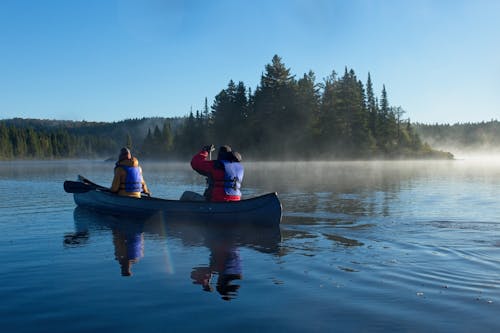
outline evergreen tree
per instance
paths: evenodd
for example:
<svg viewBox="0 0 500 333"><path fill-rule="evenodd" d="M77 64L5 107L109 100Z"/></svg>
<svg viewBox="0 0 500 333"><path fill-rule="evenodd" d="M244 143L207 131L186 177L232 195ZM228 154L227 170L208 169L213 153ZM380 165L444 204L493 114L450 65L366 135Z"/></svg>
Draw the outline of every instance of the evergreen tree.
<svg viewBox="0 0 500 333"><path fill-rule="evenodd" d="M26 157L33 158L38 158L42 156L41 148L40 145L40 141L38 135L33 128L29 128L25 130L26 144Z"/></svg>
<svg viewBox="0 0 500 333"><path fill-rule="evenodd" d="M197 132L197 127L195 118L192 110L184 123L177 131L174 136L175 148L174 150L175 154L181 158L186 158L191 155L202 147L206 143L200 140L200 138Z"/></svg>
<svg viewBox="0 0 500 333"><path fill-rule="evenodd" d="M245 85L240 81L237 86L231 79L227 88L221 91L215 98L212 108L212 126L215 140L223 144L228 144L238 146L245 142L245 138L247 131L246 125L248 116L248 103Z"/></svg>
<svg viewBox="0 0 500 333"><path fill-rule="evenodd" d="M366 87L366 105L369 116L369 128L373 136L373 137L377 138L377 116L378 112L377 108L378 108L375 97L370 73L368 73L368 77Z"/></svg>
<svg viewBox="0 0 500 333"><path fill-rule="evenodd" d="M379 129L377 134L377 144L382 151L386 152L390 152L393 146L392 138L391 134L390 113L390 109L386 89L384 84L383 87L380 102L380 106L378 115L377 120L377 128Z"/></svg>
<svg viewBox="0 0 500 333"><path fill-rule="evenodd" d="M11 133L10 131L11 137L11 141L13 146L14 156L18 157L19 158L26 158L27 154L27 148L26 137L24 131L20 129L16 128L12 128Z"/></svg>
<svg viewBox="0 0 500 333"><path fill-rule="evenodd" d="M230 126L233 119L232 112L232 106L231 95L235 89L234 82L231 80L228 85L228 88L223 90L215 96L214 102L212 106L212 125L214 136L216 141L223 142L227 142L232 134L230 131Z"/></svg>
<svg viewBox="0 0 500 333"><path fill-rule="evenodd" d="M131 137L130 133L127 133L126 138L126 142L125 146L130 149L134 148L133 147L132 137Z"/></svg>
<svg viewBox="0 0 500 333"><path fill-rule="evenodd" d="M247 90L243 82L239 81L237 86L234 97L232 101L233 105L233 123L229 124L232 128L232 137L230 142L226 142L237 147L245 147L247 144L249 133L247 123L248 125L249 109L249 103L248 98L246 92Z"/></svg>
<svg viewBox="0 0 500 333"><path fill-rule="evenodd" d="M146 136L143 141L142 148L142 153L147 157L151 156L153 153L153 148L154 144L153 135L150 128L148 128L148 131Z"/></svg>
<svg viewBox="0 0 500 333"><path fill-rule="evenodd" d="M302 78L297 81L297 114L294 116L297 118L295 123L296 128L292 129L291 135L293 138L291 145L303 152L304 157L308 158L312 157L310 149L307 148L313 145L314 138L313 135L315 123L319 113L320 97L319 88L315 81L316 81L314 72L310 71L306 74L304 74Z"/></svg>
<svg viewBox="0 0 500 333"><path fill-rule="evenodd" d="M209 117L209 110L207 97L205 97L204 103L203 118L207 120Z"/></svg>
<svg viewBox="0 0 500 333"><path fill-rule="evenodd" d="M155 125L153 132L153 141L155 146L161 143L162 137L161 131L160 130L158 126L159 125Z"/></svg>
<svg viewBox="0 0 500 333"><path fill-rule="evenodd" d="M10 132L10 128L8 128L5 124L1 123L0 124L0 159L9 159L13 158L14 153L13 151L13 147Z"/></svg>
<svg viewBox="0 0 500 333"><path fill-rule="evenodd" d="M252 119L254 132L255 146L262 157L269 157L277 155L284 155L289 147L288 142L290 130L297 127L297 119L293 116L297 114L297 105L296 82L290 71L282 62L280 57L275 55L272 60L271 64L266 65L266 73L262 75L260 85L257 89L254 97L253 114L254 119Z"/></svg>
<svg viewBox="0 0 500 333"><path fill-rule="evenodd" d="M403 108L399 106L400 107L393 107L391 108L391 112L394 116L396 123L396 137L399 143L401 134L401 128L402 116L406 113L403 109Z"/></svg>
<svg viewBox="0 0 500 333"><path fill-rule="evenodd" d="M173 136L171 128L170 122L165 122L163 126L162 133L162 140L163 146L162 153L167 154L172 150L173 144Z"/></svg>
<svg viewBox="0 0 500 333"><path fill-rule="evenodd" d="M316 143L319 144L320 151L323 152L328 150L336 152L338 143L341 137L340 132L341 134L340 118L335 107L337 96L336 88L337 84L337 73L333 70L331 74L324 79L323 88L323 93L321 97L321 101L318 116L315 122L315 133Z"/></svg>

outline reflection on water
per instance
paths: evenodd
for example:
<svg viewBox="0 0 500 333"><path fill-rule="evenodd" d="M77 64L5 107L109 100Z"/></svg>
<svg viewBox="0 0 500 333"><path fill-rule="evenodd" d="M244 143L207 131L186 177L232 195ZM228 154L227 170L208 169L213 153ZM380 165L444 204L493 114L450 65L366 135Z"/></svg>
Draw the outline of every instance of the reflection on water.
<svg viewBox="0 0 500 333"><path fill-rule="evenodd" d="M122 276L132 276L132 266L140 261L145 256L144 233L150 234L164 238L173 237L180 239L187 246L200 246L207 247L210 251L207 266L197 266L192 268L191 277L193 283L202 286L202 290L211 292L216 290L224 300L229 300L235 297L240 286L233 282L243 278L240 247L248 247L266 253L273 253L278 252L281 235L279 227L274 228L236 225L232 227L225 225L221 227L208 224L166 222L162 220L161 215L145 220L111 216L101 214L78 207L73 210L75 231L64 235L63 245L67 247L81 247L87 244L92 235L93 231L105 229L111 231L115 260L119 263Z"/></svg>
<svg viewBox="0 0 500 333"><path fill-rule="evenodd" d="M221 295L223 300L229 300L235 297L240 285L232 283L233 281L242 279L242 265L238 247L229 239L222 237L209 240L207 244L210 250L209 266L194 267L191 273L191 278L194 284L201 285L204 291L212 292L214 290L213 285L214 274L218 276L215 284L217 292Z"/></svg>
<svg viewBox="0 0 500 333"><path fill-rule="evenodd" d="M245 196L277 190L283 205L284 217L277 233L259 229L221 228L201 224L164 222L159 216L146 221L124 220L77 209L71 196L63 192L62 182L81 173L101 184L110 184L113 166L105 163L76 164L52 163L31 163L0 164L0 189L2 269L0 276L0 326L7 332L60 331L63 326L77 332L97 332L105 330L125 332L158 332L168 326L173 331L219 332L222 327L231 331L266 332L477 332L499 332L500 292L499 288L500 250L500 164L457 161L433 162L279 163L246 163ZM174 165L148 163L143 166L152 191L161 198L177 198L186 190L203 191L203 177L196 176L187 164L185 170ZM122 263L124 272L134 274L127 278L121 277Z"/></svg>
<svg viewBox="0 0 500 333"><path fill-rule="evenodd" d="M121 230L117 228L112 229L113 237L113 242L115 250L115 259L119 262L122 276L132 276L131 266L139 261L144 255L144 242L143 233L138 230ZM140 225L137 225L139 230Z"/></svg>
<svg viewBox="0 0 500 333"><path fill-rule="evenodd" d="M84 230L86 231L78 231L70 233L65 234L64 239L64 245L68 247L71 247L83 245L87 242L89 238L89 234L88 230Z"/></svg>
<svg viewBox="0 0 500 333"><path fill-rule="evenodd" d="M77 247L82 246L88 243L91 233L92 227L104 226L111 229L115 260L119 263L122 276L132 276L132 265L138 262L144 255L143 223L139 221L120 219L108 216L100 216L80 208L75 208L74 213L75 231L71 233L65 233L63 243L67 247Z"/></svg>

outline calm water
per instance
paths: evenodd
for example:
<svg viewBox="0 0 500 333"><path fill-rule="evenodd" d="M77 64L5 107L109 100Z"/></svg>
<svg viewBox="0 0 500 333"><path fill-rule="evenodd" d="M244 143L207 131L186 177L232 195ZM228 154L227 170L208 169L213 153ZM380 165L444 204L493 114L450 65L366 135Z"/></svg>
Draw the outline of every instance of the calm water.
<svg viewBox="0 0 500 333"><path fill-rule="evenodd" d="M247 164L244 197L277 190L283 203L284 215L280 230L252 229L212 229L200 225L170 224L154 218L147 221L121 220L76 209L72 196L63 192L63 181L81 174L103 185L111 184L113 164L99 162L0 162L0 263L0 326L3 332L94 332L107 330L118 332L200 331L205 332L329 332L337 331L500 332L500 162L459 161L436 162L393 162L281 163ZM146 179L155 197L178 198L184 190L203 191L204 179L189 169L189 165L149 163L143 164Z"/></svg>

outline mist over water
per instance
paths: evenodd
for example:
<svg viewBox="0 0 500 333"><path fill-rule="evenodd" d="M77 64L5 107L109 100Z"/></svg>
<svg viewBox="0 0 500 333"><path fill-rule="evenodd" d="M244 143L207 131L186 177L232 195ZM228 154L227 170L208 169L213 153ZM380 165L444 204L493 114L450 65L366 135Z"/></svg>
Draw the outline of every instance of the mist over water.
<svg viewBox="0 0 500 333"><path fill-rule="evenodd" d="M492 147L490 150L474 150L472 151L456 149L455 159L459 160L463 160L480 163L489 163L500 164L500 149Z"/></svg>
<svg viewBox="0 0 500 333"><path fill-rule="evenodd" d="M496 143L483 142L472 145L468 145L455 142L447 140L438 140L426 137L422 139L429 144L432 148L443 151L450 152L453 154L455 159L466 160L479 160L483 161L500 160L500 146Z"/></svg>
<svg viewBox="0 0 500 333"><path fill-rule="evenodd" d="M7 331L25 332L54 331L69 327L74 331L87 332L109 329L127 332L155 332L168 327L175 331L220 331L221 327L234 331L251 332L405 331L418 332L497 332L500 328L497 317L500 309L500 200L500 160L459 159L448 161L266 162L245 162L244 198L276 190L282 202L284 215L278 234L257 228L223 230L186 224L178 225L159 220L129 221L76 209L71 195L63 192L62 183L81 174L100 184L110 186L114 164L97 161L0 162L0 230L5 236L0 241L3 272L0 276L0 293L4 296L0 308L0 324ZM164 163L143 161L144 176L154 196L176 199L186 190L203 192L205 179L192 171L188 163ZM131 262L130 276L123 276L123 244L134 244L137 254Z"/></svg>

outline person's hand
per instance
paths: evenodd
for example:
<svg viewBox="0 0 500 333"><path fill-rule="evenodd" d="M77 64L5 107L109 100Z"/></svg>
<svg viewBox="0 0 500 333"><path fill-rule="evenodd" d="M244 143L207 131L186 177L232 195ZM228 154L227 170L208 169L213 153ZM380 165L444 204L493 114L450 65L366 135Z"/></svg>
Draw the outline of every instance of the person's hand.
<svg viewBox="0 0 500 333"><path fill-rule="evenodd" d="M203 151L205 151L209 153L215 150L215 147L212 143L211 145L207 145L203 147Z"/></svg>

